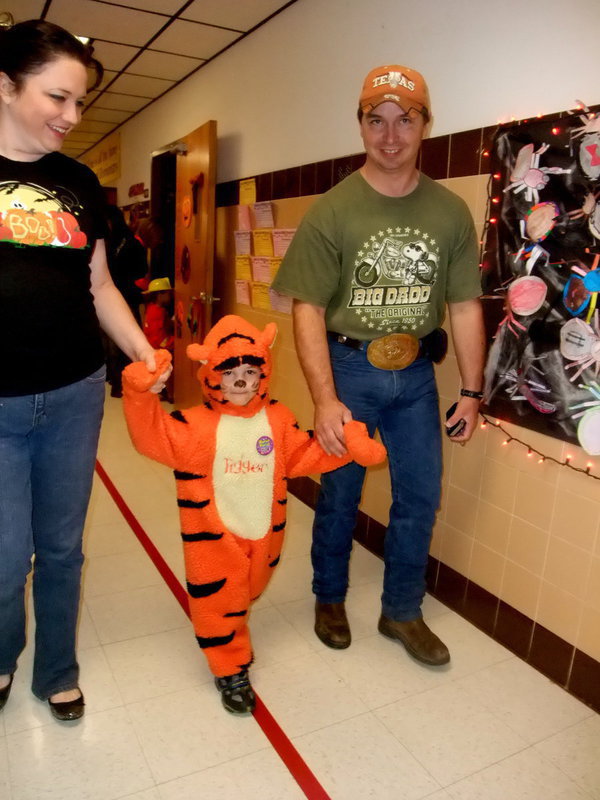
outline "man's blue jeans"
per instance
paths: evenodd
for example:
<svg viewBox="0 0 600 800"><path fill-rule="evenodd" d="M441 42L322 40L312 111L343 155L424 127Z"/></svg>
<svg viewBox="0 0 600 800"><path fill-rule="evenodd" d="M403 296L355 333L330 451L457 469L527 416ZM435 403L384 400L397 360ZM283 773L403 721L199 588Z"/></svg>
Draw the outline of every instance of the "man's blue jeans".
<svg viewBox="0 0 600 800"><path fill-rule="evenodd" d="M425 590L425 577L431 533L440 499L441 471L441 438L437 391L432 363L422 357L403 370L388 371L375 368L368 362L365 350L356 350L336 342L329 342L330 354L338 398L352 411L353 418L365 422L372 436L377 427L387 449L392 488L392 502L384 549L385 564L381 612L388 618L399 621L413 620L421 616L421 605ZM348 571L353 532L366 469L353 462L322 477L313 530L312 561L314 570L313 589L318 601L324 603L343 602L348 585Z"/></svg>
<svg viewBox="0 0 600 800"><path fill-rule="evenodd" d="M40 394L16 397L0 397L0 675L15 672L18 658L25 645L25 627L24 588L34 555L33 593L36 622L35 650L32 690L40 700L78 685L78 669L75 648L82 562L82 533L91 490L104 397L105 367L86 378L66 387Z"/></svg>

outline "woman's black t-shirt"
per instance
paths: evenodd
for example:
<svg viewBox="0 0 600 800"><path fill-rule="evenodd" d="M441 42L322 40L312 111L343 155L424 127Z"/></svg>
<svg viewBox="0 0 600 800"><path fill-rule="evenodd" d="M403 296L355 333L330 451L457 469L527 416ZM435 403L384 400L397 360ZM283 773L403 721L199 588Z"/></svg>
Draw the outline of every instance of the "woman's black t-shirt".
<svg viewBox="0 0 600 800"><path fill-rule="evenodd" d="M51 153L34 162L19 162L0 157L0 350L2 354L0 373L0 396L16 396L40 393L65 386L89 375L100 367L104 359L99 326L90 289L90 261L97 238L106 238L103 192L95 175L89 168L59 153Z"/></svg>

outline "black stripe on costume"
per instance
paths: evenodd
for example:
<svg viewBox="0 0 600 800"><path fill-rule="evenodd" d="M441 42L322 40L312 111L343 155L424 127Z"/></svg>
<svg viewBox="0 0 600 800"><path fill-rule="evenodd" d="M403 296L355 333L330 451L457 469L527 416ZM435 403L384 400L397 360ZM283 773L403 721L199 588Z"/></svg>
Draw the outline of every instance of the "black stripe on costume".
<svg viewBox="0 0 600 800"><path fill-rule="evenodd" d="M191 597L195 599L207 597L217 593L221 590L228 579L224 578L223 579L216 581L203 584L193 584L187 581L187 590Z"/></svg>
<svg viewBox="0 0 600 800"><path fill-rule="evenodd" d="M241 617L246 616L247 612L247 610L242 610L244 611L233 612L229 612L223 615L225 618L230 617Z"/></svg>
<svg viewBox="0 0 600 800"><path fill-rule="evenodd" d="M202 479L207 477L206 475L198 474L184 471L174 470L175 479L184 481L189 480Z"/></svg>
<svg viewBox="0 0 600 800"><path fill-rule="evenodd" d="M285 499L277 500L278 504L284 505L287 504L288 501L287 498L283 498Z"/></svg>
<svg viewBox="0 0 600 800"><path fill-rule="evenodd" d="M230 634L225 636L217 637L204 637L196 636L197 641L201 649L206 649L223 645L229 644L233 639L235 635L235 631Z"/></svg>
<svg viewBox="0 0 600 800"><path fill-rule="evenodd" d="M180 508L189 508L200 509L206 507L210 502L210 500L196 501L189 500L183 499L178 499L177 503Z"/></svg>
<svg viewBox="0 0 600 800"><path fill-rule="evenodd" d="M170 416L174 419L183 423L188 424L190 424L188 422L180 410L176 410L172 412L171 412Z"/></svg>
<svg viewBox="0 0 600 800"><path fill-rule="evenodd" d="M185 542L208 541L213 541L218 540L222 538L224 534L222 533L214 533L207 531L202 531L194 533L181 533L182 540Z"/></svg>
<svg viewBox="0 0 600 800"><path fill-rule="evenodd" d="M273 568L277 566L280 560L280 556L279 556L273 560L273 561L269 563L269 567Z"/></svg>
<svg viewBox="0 0 600 800"><path fill-rule="evenodd" d="M247 341L254 346L255 342L255 339L248 335L242 334L237 332L233 332L220 339L218 343L218 347L220 347L224 344L231 340L236 338L243 339Z"/></svg>
<svg viewBox="0 0 600 800"><path fill-rule="evenodd" d="M286 521L283 522L283 523L276 525L273 526L272 529L273 532L278 532L285 529L286 525Z"/></svg>

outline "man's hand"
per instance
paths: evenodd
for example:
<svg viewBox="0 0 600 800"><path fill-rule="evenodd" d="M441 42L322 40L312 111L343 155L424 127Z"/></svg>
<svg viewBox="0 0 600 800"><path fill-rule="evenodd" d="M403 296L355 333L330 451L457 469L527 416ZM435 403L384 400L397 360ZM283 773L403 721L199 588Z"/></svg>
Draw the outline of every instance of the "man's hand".
<svg viewBox="0 0 600 800"><path fill-rule="evenodd" d="M352 415L349 409L337 399L322 402L315 407L315 434L324 451L329 455L343 456L347 453L343 428L344 424L352 420Z"/></svg>
<svg viewBox="0 0 600 800"><path fill-rule="evenodd" d="M476 428L478 422L479 400L475 398L461 397L458 402L455 412L446 422L446 426L450 427L460 419L464 419L466 424L459 435L449 437L450 441L456 443L463 445L470 439Z"/></svg>

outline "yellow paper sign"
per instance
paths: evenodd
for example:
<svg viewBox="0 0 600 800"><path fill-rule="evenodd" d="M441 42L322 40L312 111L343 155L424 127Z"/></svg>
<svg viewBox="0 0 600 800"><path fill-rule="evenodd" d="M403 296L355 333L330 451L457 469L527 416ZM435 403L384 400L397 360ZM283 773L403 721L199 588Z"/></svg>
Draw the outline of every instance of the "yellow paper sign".
<svg viewBox="0 0 600 800"><path fill-rule="evenodd" d="M119 178L121 173L121 158L120 135L118 131L104 139L88 152L80 156L79 160L92 169L96 174L100 183L104 186L113 186Z"/></svg>
<svg viewBox="0 0 600 800"><path fill-rule="evenodd" d="M252 283L252 307L264 310L271 310L269 294L269 287L267 284L259 283Z"/></svg>
<svg viewBox="0 0 600 800"><path fill-rule="evenodd" d="M238 255L235 259L235 274L237 280L245 280L252 281L251 262L250 256L242 255Z"/></svg>
<svg viewBox="0 0 600 800"><path fill-rule="evenodd" d="M254 178L241 180L239 184L239 205L253 205L256 201L256 182Z"/></svg>
<svg viewBox="0 0 600 800"><path fill-rule="evenodd" d="M253 236L253 250L255 256L273 256L273 243L271 230L267 229L257 229L252 232Z"/></svg>

